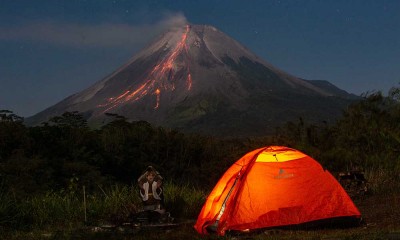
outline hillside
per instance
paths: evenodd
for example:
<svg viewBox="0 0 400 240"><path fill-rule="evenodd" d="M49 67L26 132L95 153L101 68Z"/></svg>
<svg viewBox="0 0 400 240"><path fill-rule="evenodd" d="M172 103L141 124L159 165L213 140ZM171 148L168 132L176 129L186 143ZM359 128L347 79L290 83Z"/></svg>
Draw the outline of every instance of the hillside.
<svg viewBox="0 0 400 240"><path fill-rule="evenodd" d="M354 95L349 94L326 81L307 81L291 75L273 66L250 51L236 41L212 26L196 25L189 25L173 29L165 33L110 75L88 88L65 99L28 119L27 124L35 125L68 111L80 111L90 123L96 126L103 125L109 121L104 113L118 114L134 121L143 120L155 125L176 129L186 132L193 132L224 136L252 136L275 132L276 127L285 122L300 119L312 122L332 122L339 116L345 107L356 99Z"/></svg>

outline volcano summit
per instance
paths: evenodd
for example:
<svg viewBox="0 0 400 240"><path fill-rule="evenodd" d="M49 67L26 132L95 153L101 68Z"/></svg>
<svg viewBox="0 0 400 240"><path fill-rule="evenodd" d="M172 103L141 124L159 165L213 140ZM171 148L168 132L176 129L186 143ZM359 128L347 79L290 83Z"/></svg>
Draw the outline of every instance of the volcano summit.
<svg viewBox="0 0 400 240"><path fill-rule="evenodd" d="M106 118L105 113L114 113L125 117L130 120L144 120L156 125L173 128L185 131L206 133L223 136L229 135L242 136L258 135L272 132L277 126L300 117L309 121L331 121L340 115L343 108L353 100L354 96L334 86L326 81L310 81L298 78L280 70L258 57L236 41L212 26L196 25L189 25L173 29L165 33L155 41L132 58L123 66L107 77L88 88L65 99L28 119L28 123L37 124L68 111L79 111L92 123L103 124Z"/></svg>

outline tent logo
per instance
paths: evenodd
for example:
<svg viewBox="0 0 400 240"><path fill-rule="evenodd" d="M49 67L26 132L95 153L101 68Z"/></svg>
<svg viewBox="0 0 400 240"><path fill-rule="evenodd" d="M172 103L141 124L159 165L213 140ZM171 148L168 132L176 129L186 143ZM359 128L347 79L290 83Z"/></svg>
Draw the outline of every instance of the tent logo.
<svg viewBox="0 0 400 240"><path fill-rule="evenodd" d="M289 173L285 171L285 170L281 168L280 170L279 168L279 172L278 175L274 176L275 179L282 179L293 178L294 176L294 174L293 173Z"/></svg>

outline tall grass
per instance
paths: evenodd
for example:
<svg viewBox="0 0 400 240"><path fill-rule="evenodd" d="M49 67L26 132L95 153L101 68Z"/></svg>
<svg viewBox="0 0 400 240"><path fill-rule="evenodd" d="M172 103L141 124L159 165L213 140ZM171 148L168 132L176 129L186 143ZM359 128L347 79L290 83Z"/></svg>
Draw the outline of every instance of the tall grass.
<svg viewBox="0 0 400 240"><path fill-rule="evenodd" d="M71 239L77 234L82 234L87 239L100 239L102 233L88 232L84 229L84 218L83 191L70 192L66 191L52 192L24 199L18 200L12 193L8 194L0 190L0 233L0 238L8 235L10 239L25 239L32 234L37 235L35 239L41 239L48 235L56 238L57 234L66 234L59 238ZM113 185L103 189L99 187L96 191L92 190L86 193L86 208L88 224L94 226L110 222L119 222L129 220L129 215L137 211L141 204L137 188L124 185ZM172 216L183 222L187 219L195 219L200 211L208 192L194 188L188 184L178 185L168 181L164 186L165 204ZM252 239L317 239L331 237L342 239L385 239L385 235L379 235L381 232L373 232L374 237L370 238L369 234L357 230L353 232L335 231L331 232L319 231L293 232L265 233L257 235L252 235ZM391 189L399 185L393 179L393 175L385 170L374 169L366 172L366 176L369 180L374 192L383 194L400 190ZM135 239L203 239L204 236L196 235L191 224L184 224L177 231L170 231L148 232L142 234L135 235ZM396 212L399 207L399 199L397 195L393 195L393 197L387 198L388 204L393 205L388 211ZM223 238L211 237L206 239L237 239L227 236ZM125 234L115 235L115 239L125 239ZM11 227L12 231L4 231L7 227ZM387 188L380 187L383 183ZM102 239L109 239L107 235ZM31 232L23 231L27 229Z"/></svg>
<svg viewBox="0 0 400 240"><path fill-rule="evenodd" d="M128 221L130 214L137 212L140 201L138 196L138 192L130 187L126 186L113 185L106 189L99 187L100 192L95 192L97 193L87 195L87 207L88 221L93 223L106 222L110 221L115 222Z"/></svg>
<svg viewBox="0 0 400 240"><path fill-rule="evenodd" d="M196 218L201 209L201 208L204 203L207 196L205 192L201 190L197 189L193 187L188 184L184 185L177 185L169 182L164 185L165 204L168 212L169 210L173 216L180 218L191 219Z"/></svg>
<svg viewBox="0 0 400 240"><path fill-rule="evenodd" d="M52 192L23 199L17 200L10 194L0 191L0 226L12 226L18 229L27 229L68 228L72 228L82 226L85 222L85 210L87 218L86 224L91 224L95 225L107 223L120 223L130 220L130 216L138 211L141 205L141 201L139 197L138 190L128 186L114 185L104 189L100 187L96 192L86 192L86 205L84 205L83 191L81 192L77 191L71 192L66 191ZM170 182L165 184L164 188L165 202L167 210L176 218L189 219L195 218L200 210L205 200L206 195L204 191L198 190L188 185L176 185Z"/></svg>
<svg viewBox="0 0 400 240"><path fill-rule="evenodd" d="M21 215L27 215L32 221L32 226L36 228L41 228L49 225L70 226L81 219L82 213L82 205L80 199L76 195L72 194L66 194L54 192L50 192L40 196L35 196L28 200L20 203L22 212Z"/></svg>
<svg viewBox="0 0 400 240"><path fill-rule="evenodd" d="M0 189L0 226L9 226L14 225L17 221L18 210L16 205L15 202L12 197L1 188Z"/></svg>
<svg viewBox="0 0 400 240"><path fill-rule="evenodd" d="M369 190L374 194L391 194L400 193L400 177L398 173L396 171L387 169L379 168L374 168L370 169L367 169L365 172L366 179L368 180Z"/></svg>
<svg viewBox="0 0 400 240"><path fill-rule="evenodd" d="M6 192L0 187L0 227L10 227L22 229L43 229L56 226L62 228L72 228L78 226L82 226L85 222L85 211L87 219L86 224L91 224L96 225L106 223L119 223L130 220L130 216L138 211L141 206L141 202L137 188L125 185L113 185L106 188L97 187L98 189L86 192L86 205L84 205L83 190L67 191L49 192L24 199L19 199L10 192ZM170 182L166 182L164 186L164 192L166 209L174 217L180 219L195 219L200 211L207 197L207 192L193 187L188 184L177 184ZM392 172L387 169L380 168L372 169L364 171L369 184L369 190L374 194L381 194L400 193L400 188L399 177L395 171Z"/></svg>

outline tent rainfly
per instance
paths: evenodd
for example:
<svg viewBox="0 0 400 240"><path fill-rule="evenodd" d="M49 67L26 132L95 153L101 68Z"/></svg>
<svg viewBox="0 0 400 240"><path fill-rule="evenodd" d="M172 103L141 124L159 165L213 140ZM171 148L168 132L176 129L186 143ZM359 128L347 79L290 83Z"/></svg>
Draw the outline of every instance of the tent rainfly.
<svg viewBox="0 0 400 240"><path fill-rule="evenodd" d="M323 222L327 220L336 220L340 221L351 220L358 223L361 218L361 214L348 195L335 178L314 159L297 150L281 146L270 146L249 152L233 164L222 176L208 197L199 215L194 227L199 233L204 234L214 231L219 235L224 235L226 231L247 231L264 228L294 226L310 223Z"/></svg>

